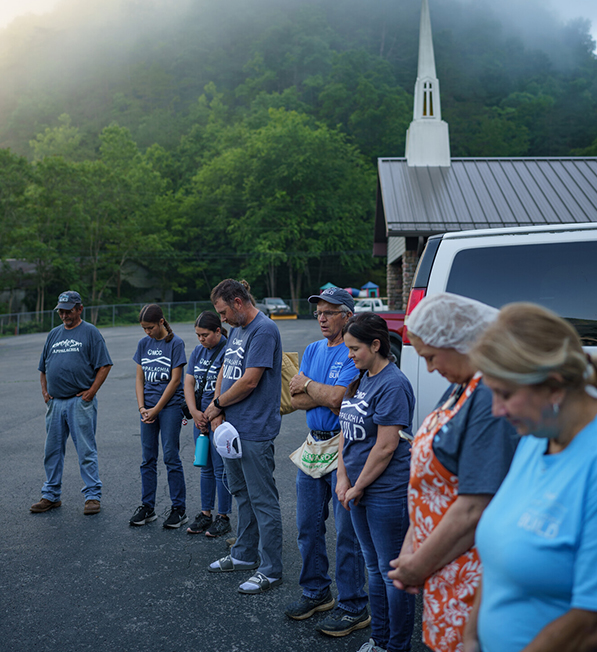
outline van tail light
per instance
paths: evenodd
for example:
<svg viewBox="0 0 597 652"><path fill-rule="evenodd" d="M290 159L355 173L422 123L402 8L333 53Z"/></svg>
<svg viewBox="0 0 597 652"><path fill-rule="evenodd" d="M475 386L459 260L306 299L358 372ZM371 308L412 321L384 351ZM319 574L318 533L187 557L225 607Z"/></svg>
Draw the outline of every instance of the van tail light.
<svg viewBox="0 0 597 652"><path fill-rule="evenodd" d="M406 310L405 317L407 317L414 309L418 304L425 296L426 292L426 288L412 288L410 292ZM405 324L402 336L403 344L411 344L410 340L408 337L407 328Z"/></svg>

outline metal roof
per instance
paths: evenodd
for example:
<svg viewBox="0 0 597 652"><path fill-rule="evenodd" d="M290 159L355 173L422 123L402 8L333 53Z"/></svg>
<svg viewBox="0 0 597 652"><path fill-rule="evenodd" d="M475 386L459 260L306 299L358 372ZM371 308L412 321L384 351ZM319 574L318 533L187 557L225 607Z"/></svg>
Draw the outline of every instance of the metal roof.
<svg viewBox="0 0 597 652"><path fill-rule="evenodd" d="M379 158L378 163L378 197L376 214L375 243L384 246L388 236L423 236L459 230L550 224L597 222L597 157L571 157L567 158L464 158L451 160L451 167L409 167L405 158Z"/></svg>

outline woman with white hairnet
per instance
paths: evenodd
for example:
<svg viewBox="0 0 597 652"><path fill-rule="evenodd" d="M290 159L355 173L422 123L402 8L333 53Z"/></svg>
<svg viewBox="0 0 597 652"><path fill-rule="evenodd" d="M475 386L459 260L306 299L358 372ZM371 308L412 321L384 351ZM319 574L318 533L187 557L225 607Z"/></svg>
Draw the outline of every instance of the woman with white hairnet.
<svg viewBox="0 0 597 652"><path fill-rule="evenodd" d="M397 587L416 594L424 585L423 640L435 652L459 652L463 650L462 636L465 623L472 605L481 570L479 558L474 545L475 530L482 513L506 475L518 441L514 430L505 419L494 418L491 412L492 396L467 354L479 336L497 318L498 310L474 300L444 292L422 299L406 321L409 337L419 356L425 358L429 372L436 370L452 383L435 409L424 421L413 442L409 491L410 527L398 558L392 561L393 570L389 574Z"/></svg>

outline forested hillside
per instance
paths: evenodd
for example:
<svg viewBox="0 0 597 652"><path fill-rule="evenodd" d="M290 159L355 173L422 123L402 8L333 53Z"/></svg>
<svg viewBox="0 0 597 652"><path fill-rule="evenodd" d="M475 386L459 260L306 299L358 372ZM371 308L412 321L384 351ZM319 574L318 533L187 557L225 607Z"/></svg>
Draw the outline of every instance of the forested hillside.
<svg viewBox="0 0 597 652"><path fill-rule="evenodd" d="M32 307L48 306L44 296L74 284L95 303L132 299L137 291L128 281L131 262L145 267L163 294L173 288L176 298L203 298L223 275L246 275L258 294L306 295L328 280L347 286L384 278L383 262L371 258L376 156L403 156L405 133L412 116L412 94L417 66L419 0L229 0L226 4L205 0L66 0L53 15L22 18L0 33L0 256L33 262L35 270L28 275L4 267L0 290L27 286ZM430 0L443 117L450 125L452 156L554 156L597 153L597 63L586 23L561 24L537 2L502 3L495 10L488 1Z"/></svg>

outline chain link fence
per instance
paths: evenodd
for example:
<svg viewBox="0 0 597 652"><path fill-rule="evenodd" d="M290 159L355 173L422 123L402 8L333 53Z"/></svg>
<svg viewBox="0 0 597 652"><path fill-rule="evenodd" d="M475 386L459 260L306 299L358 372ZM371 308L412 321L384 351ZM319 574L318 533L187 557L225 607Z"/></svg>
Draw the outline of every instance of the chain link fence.
<svg viewBox="0 0 597 652"><path fill-rule="evenodd" d="M9 336L48 332L53 328L61 324L60 318L55 310L39 312L25 312L9 314L0 314L0 336ZM82 318L87 321L99 327L121 326L138 324L138 315L144 303L132 303L98 306L84 307ZM166 318L169 322L194 322L197 316L204 310L214 310L211 301L189 301L187 302L172 302L160 303ZM314 307L306 299L298 301L298 317L303 318L309 317ZM289 300L285 300L288 305L293 305Z"/></svg>

